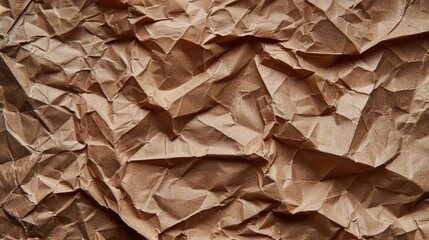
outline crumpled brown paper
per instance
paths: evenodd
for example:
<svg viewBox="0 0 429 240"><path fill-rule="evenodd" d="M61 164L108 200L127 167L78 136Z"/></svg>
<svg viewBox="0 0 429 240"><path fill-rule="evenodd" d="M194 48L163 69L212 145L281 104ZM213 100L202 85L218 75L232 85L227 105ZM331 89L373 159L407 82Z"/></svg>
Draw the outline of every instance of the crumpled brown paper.
<svg viewBox="0 0 429 240"><path fill-rule="evenodd" d="M237 1L177 0L0 0L0 236L4 239L349 239L429 239L429 0L241 0Z"/></svg>

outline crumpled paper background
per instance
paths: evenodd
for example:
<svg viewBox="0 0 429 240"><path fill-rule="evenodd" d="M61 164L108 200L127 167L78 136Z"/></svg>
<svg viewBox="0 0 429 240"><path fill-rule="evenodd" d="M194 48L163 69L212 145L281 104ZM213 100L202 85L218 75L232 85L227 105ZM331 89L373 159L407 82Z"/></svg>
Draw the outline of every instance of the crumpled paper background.
<svg viewBox="0 0 429 240"><path fill-rule="evenodd" d="M0 237L7 239L357 239L428 239L429 233L429 1L425 0L242 0L236 1L180 0L64 0L58 1L0 0Z"/></svg>

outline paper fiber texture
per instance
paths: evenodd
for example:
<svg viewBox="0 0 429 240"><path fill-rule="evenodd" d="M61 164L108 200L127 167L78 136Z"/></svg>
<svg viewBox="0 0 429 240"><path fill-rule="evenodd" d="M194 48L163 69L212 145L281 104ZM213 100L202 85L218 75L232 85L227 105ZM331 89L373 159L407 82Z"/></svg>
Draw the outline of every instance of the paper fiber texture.
<svg viewBox="0 0 429 240"><path fill-rule="evenodd" d="M0 0L0 238L8 239L429 239L429 0L243 0L239 1L177 0Z"/></svg>

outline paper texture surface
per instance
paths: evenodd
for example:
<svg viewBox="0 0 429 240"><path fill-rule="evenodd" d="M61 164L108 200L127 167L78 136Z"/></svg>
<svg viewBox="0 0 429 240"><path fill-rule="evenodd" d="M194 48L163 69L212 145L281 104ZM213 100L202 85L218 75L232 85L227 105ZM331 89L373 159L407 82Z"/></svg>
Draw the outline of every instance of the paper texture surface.
<svg viewBox="0 0 429 240"><path fill-rule="evenodd" d="M429 239L429 0L242 0L238 1L178 0L36 0L0 0L0 237L4 239Z"/></svg>

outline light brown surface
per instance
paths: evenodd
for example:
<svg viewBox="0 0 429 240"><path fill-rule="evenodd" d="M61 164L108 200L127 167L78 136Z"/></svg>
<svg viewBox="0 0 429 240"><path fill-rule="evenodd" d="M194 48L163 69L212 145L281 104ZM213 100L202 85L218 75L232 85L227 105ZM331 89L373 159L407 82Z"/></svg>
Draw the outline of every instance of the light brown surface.
<svg viewBox="0 0 429 240"><path fill-rule="evenodd" d="M58 1L0 0L0 238L12 239L296 239L429 239L429 7L428 0L325 0L244 0L240 1L116 0L64 0Z"/></svg>

